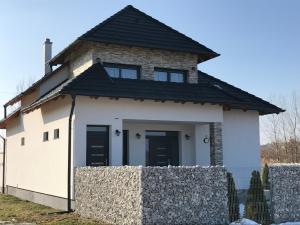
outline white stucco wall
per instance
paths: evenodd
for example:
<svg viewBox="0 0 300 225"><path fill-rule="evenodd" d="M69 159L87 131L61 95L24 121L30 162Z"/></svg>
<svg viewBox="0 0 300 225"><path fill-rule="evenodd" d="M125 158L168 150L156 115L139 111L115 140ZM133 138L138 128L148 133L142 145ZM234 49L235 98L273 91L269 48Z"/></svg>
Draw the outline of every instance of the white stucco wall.
<svg viewBox="0 0 300 225"><path fill-rule="evenodd" d="M62 197L66 197L67 189L67 163L68 119L70 108L70 98L66 98L50 102L46 105L27 114L25 114L11 122L7 128L7 154L6 185L51 195ZM53 138L54 129L59 129L60 134L60 138L55 140ZM43 142L43 131L49 131L49 141ZM25 145L21 147L21 137L25 137Z"/></svg>
<svg viewBox="0 0 300 225"><path fill-rule="evenodd" d="M69 67L67 66L62 67L64 68L58 68L56 72L50 77L41 83L40 87L39 88L39 97L50 91L52 89L61 83L69 77Z"/></svg>
<svg viewBox="0 0 300 225"><path fill-rule="evenodd" d="M109 98L92 99L88 97L78 97L76 100L75 115L76 118L75 123L75 166L85 166L86 162L86 125L110 125L110 165L122 165L122 154L123 148L122 135L118 136L113 132L117 129L121 131L124 127L128 127L130 123L139 122L139 123L150 122L159 129L166 127L170 129L176 129L180 125L192 125L201 122L223 122L223 114L222 107L217 105L205 104L205 105L189 103L184 104L171 102L163 102L165 103L150 101L146 100L142 102L131 99L110 100ZM145 163L143 153L138 151L138 148L142 147L145 149L144 141L141 139L135 143L139 146L132 150L139 153L135 159L131 157L132 163L140 165ZM189 165L195 161L195 153L182 158L184 164ZM194 131L192 126L183 126L179 129L193 134ZM134 130L141 126L136 124L131 126L134 134ZM162 126L161 122L165 122ZM169 122L170 126L166 126ZM192 139L190 143L194 142Z"/></svg>
<svg viewBox="0 0 300 225"><path fill-rule="evenodd" d="M209 136L209 122L223 122L223 135L224 165L233 172L238 188L242 189L248 187L251 171L260 167L259 141L259 130L258 113L254 111L245 112L240 110L223 111L221 106L208 104L203 105L189 103L183 104L171 102L137 101L126 99L112 100L108 98L93 99L88 97L77 97L74 115L73 139L74 143L74 166L86 166L86 125L110 125L110 165L122 165L123 140L122 135L116 136L114 130L128 129L130 141L129 146L129 161L131 165L145 165L145 130L158 130L179 131L180 161L180 165L210 165L209 144L203 143L203 138ZM66 197L67 187L67 152L68 118L70 110L70 99L66 97L49 103L41 108L27 114L9 124L7 131L8 142L7 161L7 174L6 185L62 197ZM60 128L60 139L53 141L53 130ZM49 141L44 143L42 139L44 131L49 131ZM20 145L21 137L25 137L25 146ZM140 140L136 138L135 133L143 134ZM191 135L190 141L185 139L184 134Z"/></svg>
<svg viewBox="0 0 300 225"><path fill-rule="evenodd" d="M245 112L241 110L233 110L224 112L223 131L223 145L224 165L232 172L235 179L236 184L239 189L244 189L248 188L252 170L260 170L260 151L259 128L259 115L257 111L247 111Z"/></svg>

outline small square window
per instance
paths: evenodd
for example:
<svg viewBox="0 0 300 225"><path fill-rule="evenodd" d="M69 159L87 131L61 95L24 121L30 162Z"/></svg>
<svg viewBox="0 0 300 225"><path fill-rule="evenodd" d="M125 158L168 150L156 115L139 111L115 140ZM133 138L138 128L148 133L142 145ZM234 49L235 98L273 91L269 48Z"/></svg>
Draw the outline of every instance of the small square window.
<svg viewBox="0 0 300 225"><path fill-rule="evenodd" d="M54 132L54 139L59 139L59 129L55 129Z"/></svg>
<svg viewBox="0 0 300 225"><path fill-rule="evenodd" d="M25 138L23 136L21 139L21 146L24 146L25 144Z"/></svg>
<svg viewBox="0 0 300 225"><path fill-rule="evenodd" d="M43 135L43 141L45 142L49 140L49 133L48 132L44 132Z"/></svg>

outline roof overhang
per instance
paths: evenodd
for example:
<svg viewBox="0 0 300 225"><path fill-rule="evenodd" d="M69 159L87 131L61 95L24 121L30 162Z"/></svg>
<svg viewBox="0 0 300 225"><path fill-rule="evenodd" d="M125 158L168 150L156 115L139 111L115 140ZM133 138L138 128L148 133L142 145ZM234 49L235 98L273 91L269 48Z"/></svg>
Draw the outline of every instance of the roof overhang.
<svg viewBox="0 0 300 225"><path fill-rule="evenodd" d="M34 83L27 89L16 96L10 100L6 103L5 102L4 107L6 107L10 105L12 105L16 103L25 95L29 94L34 91L35 91L38 86L39 85L44 81L51 77L54 74L67 66L67 64L64 64L55 70L45 75L40 79Z"/></svg>
<svg viewBox="0 0 300 225"><path fill-rule="evenodd" d="M21 110L20 108L16 110L10 114L5 118L1 120L0 121L0 129L6 129L7 123L14 119L15 118L17 118L20 114Z"/></svg>

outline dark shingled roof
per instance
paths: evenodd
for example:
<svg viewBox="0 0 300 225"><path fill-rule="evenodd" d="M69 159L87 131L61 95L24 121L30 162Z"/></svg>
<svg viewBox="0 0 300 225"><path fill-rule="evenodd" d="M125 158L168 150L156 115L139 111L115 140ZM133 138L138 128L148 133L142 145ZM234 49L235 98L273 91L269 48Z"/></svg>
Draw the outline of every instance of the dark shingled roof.
<svg viewBox="0 0 300 225"><path fill-rule="evenodd" d="M119 98L146 99L150 100L182 102L205 103L220 104L228 108L248 110L255 110L259 111L261 115L273 113L281 113L283 110L265 101L213 77L199 71L199 84L162 82L147 80L137 80L114 78L110 78L103 67L100 63L96 63L80 75L63 83L35 102L25 110L30 110L56 96L63 94L73 94L85 96L95 96Z"/></svg>
<svg viewBox="0 0 300 225"><path fill-rule="evenodd" d="M208 84L213 86L232 96L233 96L239 100L241 102L238 104L231 104L232 109L233 108L240 108L248 110L248 109L252 109L260 111L261 114L267 114L284 112L285 110L282 109L264 100L241 89L227 83L223 81L205 73L200 71L198 71L198 83L201 84Z"/></svg>
<svg viewBox="0 0 300 225"><path fill-rule="evenodd" d="M198 54L199 62L204 61L218 56L220 55L203 45L157 20L130 5L129 5L123 9L99 24L81 36L74 42L72 44L51 60L53 62L72 46L78 44L79 41L88 41L106 43L117 44L150 48L193 53Z"/></svg>

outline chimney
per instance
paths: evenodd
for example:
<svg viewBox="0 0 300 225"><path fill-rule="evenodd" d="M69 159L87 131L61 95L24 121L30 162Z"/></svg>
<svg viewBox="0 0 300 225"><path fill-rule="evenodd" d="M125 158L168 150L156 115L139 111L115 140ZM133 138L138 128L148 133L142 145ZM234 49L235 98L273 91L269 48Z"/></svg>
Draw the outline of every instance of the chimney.
<svg viewBox="0 0 300 225"><path fill-rule="evenodd" d="M44 74L46 74L53 71L52 70L52 69L49 63L50 59L51 61L52 55L52 43L49 38L46 38L45 42L44 43L44 61L45 65L43 66L45 66L44 70L45 68Z"/></svg>

